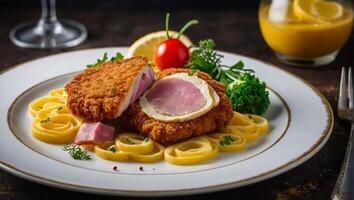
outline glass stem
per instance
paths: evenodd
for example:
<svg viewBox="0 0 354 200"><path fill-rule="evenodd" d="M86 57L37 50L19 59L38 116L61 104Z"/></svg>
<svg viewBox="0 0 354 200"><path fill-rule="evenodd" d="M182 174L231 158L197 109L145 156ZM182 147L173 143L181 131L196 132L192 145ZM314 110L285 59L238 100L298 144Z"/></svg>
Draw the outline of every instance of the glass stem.
<svg viewBox="0 0 354 200"><path fill-rule="evenodd" d="M56 4L55 0L41 0L42 11L41 18L44 22L45 23L53 23L57 22L56 9L55 3Z"/></svg>

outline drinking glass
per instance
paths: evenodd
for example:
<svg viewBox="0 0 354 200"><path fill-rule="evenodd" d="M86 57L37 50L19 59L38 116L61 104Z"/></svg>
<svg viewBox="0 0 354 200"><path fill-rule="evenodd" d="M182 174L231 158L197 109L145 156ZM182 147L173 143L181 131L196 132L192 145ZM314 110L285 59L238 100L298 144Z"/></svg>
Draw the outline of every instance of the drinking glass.
<svg viewBox="0 0 354 200"><path fill-rule="evenodd" d="M16 45L23 48L40 49L53 49L66 48L75 46L79 44L85 40L87 36L87 31L85 27L80 23L70 20L66 20L58 21L56 14L55 0L41 0L41 4L42 10L41 18L36 22L26 22L17 26L11 30L9 36L12 42Z"/></svg>
<svg viewBox="0 0 354 200"><path fill-rule="evenodd" d="M277 58L281 61L292 65L307 66L320 66L325 65L333 61L350 36L353 22L353 9L351 4L351 0L262 0L259 9L259 23L262 34L266 42L274 52Z"/></svg>

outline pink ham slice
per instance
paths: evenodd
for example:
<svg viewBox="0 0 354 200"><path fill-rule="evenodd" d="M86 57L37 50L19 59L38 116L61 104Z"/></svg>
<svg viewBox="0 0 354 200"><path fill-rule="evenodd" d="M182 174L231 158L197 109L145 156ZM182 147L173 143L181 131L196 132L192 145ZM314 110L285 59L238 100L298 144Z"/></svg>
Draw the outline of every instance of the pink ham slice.
<svg viewBox="0 0 354 200"><path fill-rule="evenodd" d="M148 100L157 111L163 114L175 116L179 116L196 111L202 108L205 104L205 98L201 91L192 83L178 78L170 78L168 79L162 80L153 88L149 92L146 96Z"/></svg>
<svg viewBox="0 0 354 200"><path fill-rule="evenodd" d="M143 67L137 75L132 85L128 94L125 98L124 102L122 103L120 107L118 116L120 116L128 107L130 105L138 99L145 91L151 85L155 78L155 74L151 67L147 66Z"/></svg>
<svg viewBox="0 0 354 200"><path fill-rule="evenodd" d="M106 125L100 122L85 122L80 128L76 136L75 141L76 144L97 144L102 143L106 141L113 140L114 138L114 127Z"/></svg>

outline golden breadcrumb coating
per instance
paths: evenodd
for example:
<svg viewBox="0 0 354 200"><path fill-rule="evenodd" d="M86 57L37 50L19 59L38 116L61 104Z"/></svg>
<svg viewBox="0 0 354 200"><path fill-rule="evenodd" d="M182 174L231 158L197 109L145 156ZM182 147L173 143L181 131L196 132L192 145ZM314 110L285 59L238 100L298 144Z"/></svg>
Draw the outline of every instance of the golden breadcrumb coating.
<svg viewBox="0 0 354 200"><path fill-rule="evenodd" d="M148 60L143 57L134 57L129 59L125 59L120 61L111 61L98 65L95 67L86 69L77 75L65 86L65 90L68 95L68 99L67 104L72 113L90 121L99 121L105 119L113 119L118 117L120 107L128 93L129 90L137 74L138 74L142 67L148 66Z"/></svg>
<svg viewBox="0 0 354 200"><path fill-rule="evenodd" d="M224 85L217 81L212 79L209 75L198 70L195 75L204 80L215 90L220 98L219 105L210 110L209 112L197 118L188 121L180 122L165 122L159 121L150 117L144 113L140 106L139 101L137 101L130 106L122 116L122 119L134 128L144 135L149 135L154 140L164 144L167 144L212 132L224 127L232 117L233 112L232 107L225 93ZM170 68L161 72L157 76L157 80L176 73L187 72L192 72L187 69Z"/></svg>

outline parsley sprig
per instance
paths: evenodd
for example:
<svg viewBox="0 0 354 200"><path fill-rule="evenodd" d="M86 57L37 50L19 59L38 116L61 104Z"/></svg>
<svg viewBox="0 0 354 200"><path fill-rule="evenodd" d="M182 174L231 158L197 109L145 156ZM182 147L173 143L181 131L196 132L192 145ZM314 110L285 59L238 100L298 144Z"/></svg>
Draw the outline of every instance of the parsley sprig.
<svg viewBox="0 0 354 200"><path fill-rule="evenodd" d="M220 145L222 146L227 145L231 145L231 144L234 140L231 135L225 135L221 141L220 139Z"/></svg>
<svg viewBox="0 0 354 200"><path fill-rule="evenodd" d="M115 56L112 57L108 60L107 52L105 52L102 59L98 58L96 62L97 63L92 64L88 64L87 67L88 68L93 68L100 64L104 63L108 61L119 61L123 59L124 58L123 54L122 54L119 52L117 52Z"/></svg>
<svg viewBox="0 0 354 200"><path fill-rule="evenodd" d="M198 46L192 48L192 52L187 67L191 69L199 70L207 73L214 79L224 84L227 95L234 110L238 112L262 115L267 110L270 103L269 96L269 92L267 91L266 84L257 77L255 75L253 70L244 68L244 62L239 61L230 66L222 64L221 59L224 57L215 50L215 42L211 39L206 39L199 42Z"/></svg>
<svg viewBox="0 0 354 200"><path fill-rule="evenodd" d="M72 158L76 160L90 160L91 158L87 151L79 146L77 145L64 145L62 149L63 151L67 151Z"/></svg>
<svg viewBox="0 0 354 200"><path fill-rule="evenodd" d="M192 49L191 57L187 65L187 67L192 69L204 71L205 72L212 76L212 78L217 80L221 82L226 86L227 86L234 81L239 77L241 73L249 72L254 73L254 71L250 69L244 69L244 64L241 60L233 65L229 66L221 64L223 55L219 54L215 49L215 44L214 40L210 39L200 40L197 46Z"/></svg>

